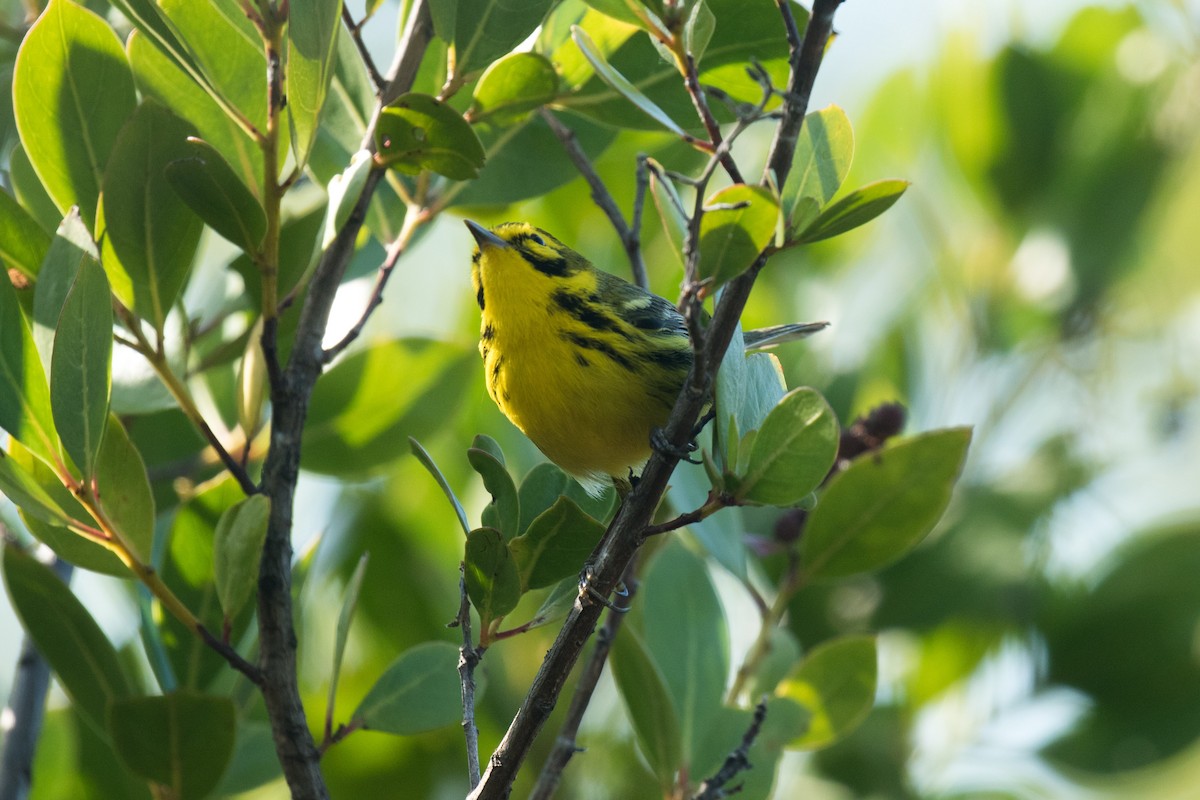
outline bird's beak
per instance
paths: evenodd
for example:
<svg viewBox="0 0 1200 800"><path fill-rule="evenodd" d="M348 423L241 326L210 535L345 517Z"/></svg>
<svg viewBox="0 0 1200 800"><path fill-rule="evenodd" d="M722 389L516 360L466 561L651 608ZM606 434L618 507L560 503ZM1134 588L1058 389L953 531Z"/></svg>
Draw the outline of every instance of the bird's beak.
<svg viewBox="0 0 1200 800"><path fill-rule="evenodd" d="M497 248L509 248L509 243L491 231L477 223L469 219L463 221L482 250L490 247Z"/></svg>

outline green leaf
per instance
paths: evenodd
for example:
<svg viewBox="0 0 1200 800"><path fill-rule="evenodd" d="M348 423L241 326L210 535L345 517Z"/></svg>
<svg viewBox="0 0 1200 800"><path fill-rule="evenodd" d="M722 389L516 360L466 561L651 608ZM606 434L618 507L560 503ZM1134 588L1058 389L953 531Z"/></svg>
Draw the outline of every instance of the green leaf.
<svg viewBox="0 0 1200 800"><path fill-rule="evenodd" d="M112 297L104 271L97 262L89 258L80 263L75 280L64 304L54 340L50 388L53 417L64 447L79 468L85 480L92 478L107 419L111 389L111 367L113 332Z"/></svg>
<svg viewBox="0 0 1200 800"><path fill-rule="evenodd" d="M575 25L572 29L572 37L576 45L601 79L640 110L654 120L665 129L681 137L689 135L672 118L669 114L643 93L627 78L619 71L611 65L583 28Z"/></svg>
<svg viewBox="0 0 1200 800"><path fill-rule="evenodd" d="M270 501L265 495L255 494L226 509L221 515L214 534L214 574L218 598L226 617L234 617L252 596L257 585L262 548L266 537L270 512Z"/></svg>
<svg viewBox="0 0 1200 800"><path fill-rule="evenodd" d="M189 156L187 139L193 132L193 128L154 102L143 103L121 132L104 176L104 194L96 231L102 231L102 260L114 292L121 301L161 332L166 318L187 277L204 226L166 181L166 164Z"/></svg>
<svg viewBox="0 0 1200 800"><path fill-rule="evenodd" d="M863 721L873 706L876 692L877 662L875 638L870 636L843 637L823 643L808 654L793 674L779 686L778 695L796 702L810 713L809 725L805 733L792 740L787 747L801 749L819 749L830 745L848 735Z"/></svg>
<svg viewBox="0 0 1200 800"><path fill-rule="evenodd" d="M353 719L361 721L367 729L402 735L410 735L432 730L452 724L461 719L462 710L457 666L459 655L457 647L445 642L427 642L406 651L393 662L370 690L353 715Z"/></svg>
<svg viewBox="0 0 1200 800"><path fill-rule="evenodd" d="M251 252L257 250L266 232L266 216L263 207L217 150L210 144L199 139L190 138L186 149L192 153L189 157L168 163L165 168L167 181L187 206L216 232L238 247Z"/></svg>
<svg viewBox="0 0 1200 800"><path fill-rule="evenodd" d="M824 398L815 390L804 387L789 392L767 416L750 446L745 469L740 475L736 495L739 499L756 503L784 506L796 503L820 485L836 458L840 432L836 417Z"/></svg>
<svg viewBox="0 0 1200 800"><path fill-rule="evenodd" d="M368 475L404 456L408 436L443 426L448 420L445 398L459 396L476 373L478 357L453 345L413 339L384 342L358 351L338 361L317 383L304 433L303 468L341 477Z"/></svg>
<svg viewBox="0 0 1200 800"><path fill-rule="evenodd" d="M34 168L30 162L22 145L19 141L12 149L9 156L9 179L12 190L19 203L30 212L42 230L51 231L55 229L63 217L56 204L46 191Z"/></svg>
<svg viewBox="0 0 1200 800"><path fill-rule="evenodd" d="M463 185L464 189L452 198L455 205L504 204L542 195L577 178L578 172L566 154L557 138L540 115L532 115L518 127L479 126L479 134L485 146L486 164L478 179ZM578 115L560 114L563 122L575 132L579 144L589 158L595 160L615 139L617 131Z"/></svg>
<svg viewBox="0 0 1200 800"><path fill-rule="evenodd" d="M684 44L686 50L698 63L702 63L702 57L714 32L717 20L705 0L697 0L693 6L684 28Z"/></svg>
<svg viewBox="0 0 1200 800"><path fill-rule="evenodd" d="M96 484L100 502L112 523L124 537L140 560L149 563L153 549L155 514L155 504L145 466L137 449L130 441L124 427L115 415L110 414L96 462Z"/></svg>
<svg viewBox="0 0 1200 800"><path fill-rule="evenodd" d="M55 334L61 318L63 306L72 287L82 264L89 263L99 266L98 253L90 234L84 226L77 209L72 209L59 225L39 272L33 301L32 333L46 373L50 372Z"/></svg>
<svg viewBox="0 0 1200 800"><path fill-rule="evenodd" d="M801 549L806 574L813 578L838 578L879 569L914 547L931 531L946 509L964 461L971 435L969 428L951 428L906 438L852 462L846 470L833 477L808 519Z"/></svg>
<svg viewBox="0 0 1200 800"><path fill-rule="evenodd" d="M640 593L643 600L645 625L644 639L653 660L664 676L678 715L685 761L690 764L695 762L701 737L720 712L729 671L729 644L725 616L703 559L684 548L677 540L673 540L659 552L651 564Z"/></svg>
<svg viewBox="0 0 1200 800"><path fill-rule="evenodd" d="M172 797L181 800L202 800L216 787L233 753L236 723L235 707L231 699L177 690L166 695L118 699L111 705L108 718L114 749L130 770L146 779L169 788Z"/></svg>
<svg viewBox="0 0 1200 800"><path fill-rule="evenodd" d="M36 480L28 469L0 450L0 491L25 513L51 525L65 526L71 523L71 519L52 495Z"/></svg>
<svg viewBox="0 0 1200 800"><path fill-rule="evenodd" d="M115 650L90 614L65 584L49 569L15 546L7 544L4 549L3 571L12 606L42 655L51 666L63 687L85 720L102 736L105 729L107 705L111 702L130 695L130 688Z"/></svg>
<svg viewBox="0 0 1200 800"><path fill-rule="evenodd" d="M494 441L487 437L477 436L472 448L467 451L468 459L472 467L481 477L492 499L482 513L481 518L485 525L497 529L507 541L517 535L520 515L518 494L514 481L505 468L502 453L497 456L498 446L493 450L487 446L488 443L495 445Z"/></svg>
<svg viewBox="0 0 1200 800"><path fill-rule="evenodd" d="M644 19L649 10L645 8L643 3L638 0L585 0L589 6L606 15L631 25L645 27Z"/></svg>
<svg viewBox="0 0 1200 800"><path fill-rule="evenodd" d="M248 133L227 115L208 92L148 39L141 31L134 31L127 43L128 56L139 91L144 95L155 100L192 125L199 138L213 146L256 197L261 197L264 170L262 152Z"/></svg>
<svg viewBox="0 0 1200 800"><path fill-rule="evenodd" d="M511 541L509 547L520 577L522 591L549 586L573 574L578 575L588 557L605 533L605 526L583 512L575 502L563 495L549 508L531 522L526 532Z"/></svg>
<svg viewBox="0 0 1200 800"><path fill-rule="evenodd" d="M607 519L615 500L615 491L606 491L599 497L592 496L557 466L548 462L542 462L531 469L522 481L518 493L520 516L519 533L525 533L533 521L556 502L560 496L567 496L589 517L602 521Z"/></svg>
<svg viewBox="0 0 1200 800"><path fill-rule="evenodd" d="M331 177L327 184L328 204L326 210L323 235L321 242L321 251L327 249L335 240L339 232L345 225L363 193L367 179L375 165L368 150L358 150L351 158L349 163L343 171Z"/></svg>
<svg viewBox="0 0 1200 800"><path fill-rule="evenodd" d="M820 210L831 200L843 183L852 161L854 148L853 130L846 114L839 106L832 105L806 116L798 138L792 166L781 194L784 213L788 231L804 230L817 216Z"/></svg>
<svg viewBox="0 0 1200 800"><path fill-rule="evenodd" d="M495 62L484 72L476 86L468 118L477 123L485 119L496 125L507 125L517 122L530 111L553 100L558 94L558 75L550 61L540 54L529 52L522 52L509 55Z"/></svg>
<svg viewBox="0 0 1200 800"><path fill-rule="evenodd" d="M712 210L706 210L700 222L700 245L699 274L702 279L711 279L717 286L735 277L750 267L774 237L779 210L777 202L768 190L761 187L738 184L721 190L707 199L706 204Z"/></svg>
<svg viewBox="0 0 1200 800"><path fill-rule="evenodd" d="M13 73L13 102L18 130L27 155L45 188L63 214L75 204L90 229L95 223L101 180L120 130L136 104L133 80L117 35L100 17L68 0L52 0L22 42Z"/></svg>
<svg viewBox="0 0 1200 800"><path fill-rule="evenodd" d="M657 777L665 796L674 785L675 774L682 766L682 742L678 716L662 672L651 658L643 641L631 626L625 625L612 645L611 657L613 674L617 687L623 699L641 751Z"/></svg>
<svg viewBox="0 0 1200 800"><path fill-rule="evenodd" d="M360 558L353 574L347 583L336 627L333 660L327 703L330 710L335 708L336 695L349 631L357 605L370 554L364 552Z"/></svg>
<svg viewBox="0 0 1200 800"><path fill-rule="evenodd" d="M811 243L836 236L863 225L881 214L893 205L910 185L908 181L896 179L887 179L868 184L855 190L828 207L805 228L792 232L791 237L802 243Z"/></svg>
<svg viewBox="0 0 1200 800"><path fill-rule="evenodd" d="M525 40L538 26L554 4L553 0L458 0L454 23L454 78L460 79L490 64Z"/></svg>
<svg viewBox="0 0 1200 800"><path fill-rule="evenodd" d="M414 175L426 169L456 180L465 180L477 177L485 161L483 146L474 131L458 111L451 106L427 94L409 93L397 98L383 110L375 129L376 163Z"/></svg>
<svg viewBox="0 0 1200 800"><path fill-rule="evenodd" d="M294 152L298 165L302 166L306 163L319 123L321 113L334 70L334 59L342 9L342 0L291 0L288 30L286 89Z"/></svg>
<svg viewBox="0 0 1200 800"><path fill-rule="evenodd" d="M464 563L466 586L469 598L479 614L482 626L486 628L492 620L502 617L516 607L521 595L521 583L515 562L500 532L490 528L481 528L471 531L467 538Z"/></svg>
<svg viewBox="0 0 1200 800"><path fill-rule="evenodd" d="M260 36L235 0L211 0L199 3L189 0L156 0L167 24L186 50L189 59L199 69L195 79L211 94L222 99L239 112L260 131L265 132L267 119L267 83L265 79L247 80L247 76L265 76L267 66Z"/></svg>
<svg viewBox="0 0 1200 800"><path fill-rule="evenodd" d="M49 463L54 463L59 446L52 418L49 388L34 340L11 282L5 277L0 283L0 428Z"/></svg>
<svg viewBox="0 0 1200 800"><path fill-rule="evenodd" d="M410 436L408 440L413 454L434 478L454 509L460 525L465 536L471 532L464 508L454 493L447 480L434 461L432 457L416 439Z"/></svg>
<svg viewBox="0 0 1200 800"><path fill-rule="evenodd" d="M5 191L0 191L0 259L6 266L19 270L26 278L33 278L38 275L41 265L51 244L51 237L41 228L32 215Z"/></svg>

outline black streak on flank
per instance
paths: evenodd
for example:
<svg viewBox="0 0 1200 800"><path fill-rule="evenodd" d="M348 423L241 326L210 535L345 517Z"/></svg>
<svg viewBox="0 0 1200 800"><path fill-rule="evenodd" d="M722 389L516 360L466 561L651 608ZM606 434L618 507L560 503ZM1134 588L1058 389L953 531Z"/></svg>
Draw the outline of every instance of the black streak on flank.
<svg viewBox="0 0 1200 800"><path fill-rule="evenodd" d="M566 339L580 348L594 350L606 356L629 371L634 371L634 366L632 362L610 345L602 341L575 333L569 332L562 334Z"/></svg>
<svg viewBox="0 0 1200 800"><path fill-rule="evenodd" d="M481 282L477 290L476 297L477 303L480 309L484 310L485 306L484 291L482 283Z"/></svg>
<svg viewBox="0 0 1200 800"><path fill-rule="evenodd" d="M570 266L563 257L545 258L523 249L522 254L536 270L550 277L568 277L579 272L578 268Z"/></svg>
<svg viewBox="0 0 1200 800"><path fill-rule="evenodd" d="M581 353L576 353L575 358L580 367L590 367L590 363L586 357Z"/></svg>
<svg viewBox="0 0 1200 800"><path fill-rule="evenodd" d="M503 355L499 355L492 366L491 375L493 381L497 381L500 376L504 359Z"/></svg>
<svg viewBox="0 0 1200 800"><path fill-rule="evenodd" d="M631 341L633 337L621 326L617 320L601 311L584 300L580 295L560 289L552 294L552 299L558 307L580 322L597 331L605 331L617 333L627 340Z"/></svg>
<svg viewBox="0 0 1200 800"><path fill-rule="evenodd" d="M494 327L491 323L487 323L484 327L481 333L481 339L485 341L491 341L495 335L495 331Z"/></svg>

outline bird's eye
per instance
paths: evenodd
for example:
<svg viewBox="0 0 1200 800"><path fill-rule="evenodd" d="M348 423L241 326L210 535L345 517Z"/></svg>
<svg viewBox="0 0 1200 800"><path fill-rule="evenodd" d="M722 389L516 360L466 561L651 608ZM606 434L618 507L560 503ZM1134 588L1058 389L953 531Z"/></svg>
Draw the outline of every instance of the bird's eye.
<svg viewBox="0 0 1200 800"><path fill-rule="evenodd" d="M529 235L529 239L539 245L545 246L545 243L541 236L535 233Z"/></svg>

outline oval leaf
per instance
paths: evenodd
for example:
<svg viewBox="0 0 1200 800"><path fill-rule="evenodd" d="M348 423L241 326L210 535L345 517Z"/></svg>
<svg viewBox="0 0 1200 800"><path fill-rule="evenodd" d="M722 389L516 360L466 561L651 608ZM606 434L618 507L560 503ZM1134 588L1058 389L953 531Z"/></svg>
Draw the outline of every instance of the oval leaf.
<svg viewBox="0 0 1200 800"><path fill-rule="evenodd" d="M28 158L61 213L76 204L89 228L94 226L101 180L120 131L136 104L133 80L120 42L111 27L95 14L68 0L52 0L22 41L13 72L13 103L17 126Z"/></svg>
<svg viewBox="0 0 1200 800"><path fill-rule="evenodd" d="M550 61L540 54L523 52L509 55L493 63L482 75L474 91L472 106L468 116L473 122L486 120L497 125L507 125L517 121L529 111L553 100L558 94L558 75Z"/></svg>
<svg viewBox="0 0 1200 800"><path fill-rule="evenodd" d="M678 716L661 670L652 661L642 640L631 626L625 625L615 640L611 653L613 676L636 734L639 748L655 773L665 797L673 785L675 774L681 768L682 746Z"/></svg>
<svg viewBox="0 0 1200 800"><path fill-rule="evenodd" d="M32 215L6 191L0 191L0 258L8 267L17 269L27 278L33 278L37 276L51 244L51 236L41 228Z"/></svg>
<svg viewBox="0 0 1200 800"><path fill-rule="evenodd" d="M724 189L708 198L707 205L712 210L707 210L701 219L699 275L702 279L710 279L718 286L748 269L774 237L779 210L777 202L768 190L761 187L738 184Z"/></svg>
<svg viewBox="0 0 1200 800"><path fill-rule="evenodd" d="M151 557L155 527L155 503L144 463L138 450L132 443L119 419L110 414L96 464L96 483L99 500L110 520L142 562L149 563Z"/></svg>
<svg viewBox="0 0 1200 800"><path fill-rule="evenodd" d="M194 132L192 127L153 102L141 105L122 131L113 150L103 181L104 194L97 229L103 228L102 261L114 292L126 305L161 331L167 315L187 278L203 226L200 219L193 214L166 180L166 165L189 155L187 138Z"/></svg>
<svg viewBox="0 0 1200 800"><path fill-rule="evenodd" d="M796 231L792 234L800 243L811 243L839 235L869 222L892 206L910 185L908 181L896 179L887 179L868 184L850 193L824 210L806 229Z"/></svg>
<svg viewBox="0 0 1200 800"><path fill-rule="evenodd" d="M496 443L487 437L476 437L475 445L467 451L468 459L473 469L482 477L485 487L493 499L482 512L481 518L484 525L499 530L507 542L516 535L520 517L519 500L515 483L505 468L502 456L485 448L486 442Z"/></svg>
<svg viewBox="0 0 1200 800"><path fill-rule="evenodd" d="M805 230L841 187L851 164L854 148L853 132L849 119L840 107L832 105L806 115L797 142L793 162L781 195L788 230Z"/></svg>
<svg viewBox="0 0 1200 800"><path fill-rule="evenodd" d="M932 529L943 514L964 461L971 434L969 428L954 428L908 437L877 452L859 458L832 479L808 519L801 545L806 574L813 578L836 578L871 571L890 563L919 543Z"/></svg>
<svg viewBox="0 0 1200 800"><path fill-rule="evenodd" d="M475 132L457 110L429 95L410 93L399 97L384 109L376 127L375 136L377 164L414 174L426 169L456 180L465 180L477 177L484 163L484 150Z"/></svg>
<svg viewBox="0 0 1200 800"><path fill-rule="evenodd" d="M35 342L12 283L5 276L0 282L0 428L49 463L54 463L59 444L52 417L49 386Z"/></svg>
<svg viewBox="0 0 1200 800"><path fill-rule="evenodd" d="M115 649L90 614L65 584L48 568L14 545L4 547L3 571L12 605L26 630L85 720L103 737L106 724L106 710L109 703L129 695L130 690Z"/></svg>
<svg viewBox="0 0 1200 800"><path fill-rule="evenodd" d="M219 781L233 753L236 725L235 706L228 698L205 695L188 691L179 691L160 696L126 698L113 701L108 717L114 750L132 772L171 789L170 796L179 800L200 800L208 795Z"/></svg>
<svg viewBox="0 0 1200 800"><path fill-rule="evenodd" d="M107 419L111 390L111 365L113 334L112 298L105 272L96 261L89 258L80 263L74 283L65 301L54 338L50 390L54 420L64 447L86 480L92 477Z"/></svg>
<svg viewBox="0 0 1200 800"><path fill-rule="evenodd" d="M486 628L492 620L503 616L516 607L521 595L521 581L513 558L500 532L490 528L481 528L471 531L467 538L464 562L466 586L469 598L479 614L482 627Z"/></svg>
<svg viewBox="0 0 1200 800"><path fill-rule="evenodd" d="M342 10L342 0L291 0L288 29L287 84L286 89L294 152L298 165L304 166L316 134L322 109L333 73L334 57Z"/></svg>
<svg viewBox="0 0 1200 800"><path fill-rule="evenodd" d="M810 713L807 731L791 741L788 747L800 749L815 749L827 746L845 737L863 721L873 706L876 692L877 672L876 644L872 636L842 638L824 643L816 648L803 660L794 673L779 686L777 695L793 700Z"/></svg>
<svg viewBox="0 0 1200 800"><path fill-rule="evenodd" d="M186 205L217 233L243 250L254 251L261 244L266 231L266 216L261 204L212 145L192 137L185 148L193 154L187 158L169 163L166 167L166 179Z"/></svg>
<svg viewBox="0 0 1200 800"><path fill-rule="evenodd" d="M783 506L796 503L815 489L826 476L836 457L840 433L836 417L826 401L818 392L809 388L798 388L784 396L777 406L768 413L749 448L749 456L735 493L738 498L750 502Z"/></svg>
<svg viewBox="0 0 1200 800"><path fill-rule="evenodd" d="M491 63L498 57L508 52L525 40L538 26L554 4L554 0L457 0L453 32L454 59L454 78L459 80ZM434 2L433 8L449 4ZM443 17L440 28L445 26L448 20Z"/></svg>
<svg viewBox="0 0 1200 800"><path fill-rule="evenodd" d="M267 531L271 501L264 495L253 495L225 510L218 521L214 536L214 574L218 598L226 617L234 617L250 598L257 584L261 554Z"/></svg>
<svg viewBox="0 0 1200 800"><path fill-rule="evenodd" d="M586 560L605 533L605 526L585 513L574 501L561 495L552 506L532 521L525 533L510 541L510 549L519 574L523 591L549 586L581 570Z"/></svg>
<svg viewBox="0 0 1200 800"><path fill-rule="evenodd" d="M459 655L458 648L448 642L428 642L409 649L393 662L370 690L352 716L362 722L365 728L400 735L410 735L436 729L459 721L462 713L459 681L457 667Z"/></svg>

